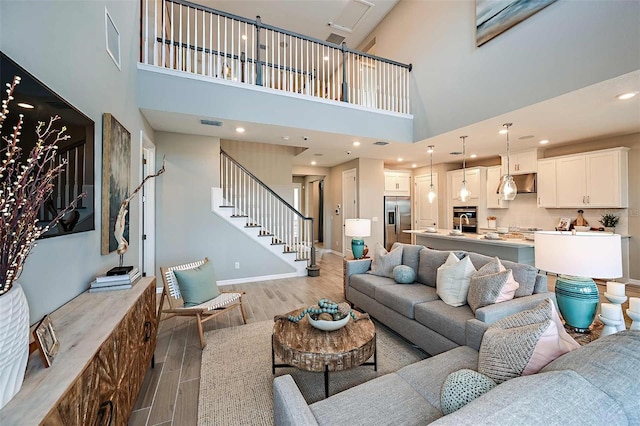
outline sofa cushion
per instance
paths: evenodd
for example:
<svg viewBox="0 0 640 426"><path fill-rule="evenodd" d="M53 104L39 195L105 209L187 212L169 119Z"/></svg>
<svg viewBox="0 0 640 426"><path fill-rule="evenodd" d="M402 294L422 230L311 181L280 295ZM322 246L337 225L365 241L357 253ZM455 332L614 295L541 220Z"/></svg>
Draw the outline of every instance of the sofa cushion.
<svg viewBox="0 0 640 426"><path fill-rule="evenodd" d="M374 379L334 395L309 406L319 425L416 425L427 424L442 416L440 409L427 402L418 392L401 377L394 372Z"/></svg>
<svg viewBox="0 0 640 426"><path fill-rule="evenodd" d="M427 401L439 410L441 409L440 399L442 385L449 374L460 369L477 369L478 352L466 346L460 346L443 353L407 366L397 371L397 374L401 377L409 384Z"/></svg>
<svg viewBox="0 0 640 426"><path fill-rule="evenodd" d="M380 286L376 288L375 295L376 301L410 319L414 319L414 306L419 303L438 299L435 289L421 284L396 284L389 286Z"/></svg>
<svg viewBox="0 0 640 426"><path fill-rule="evenodd" d="M505 260L501 260L502 265L507 269L511 269L513 272L513 277L520 286L515 293L515 297L527 296L533 294L536 283L536 279L538 272L536 268L530 265ZM475 268L478 269L482 268L486 264L494 259L491 257L476 253L470 252L468 254Z"/></svg>
<svg viewBox="0 0 640 426"><path fill-rule="evenodd" d="M495 387L496 383L492 379L487 376L470 369L462 369L450 374L446 379L442 387L441 394L441 406L443 414L447 415L458 410L467 404Z"/></svg>
<svg viewBox="0 0 640 426"><path fill-rule="evenodd" d="M446 262L437 269L436 287L438 296L446 303L455 307L467 304L467 295L471 277L476 271L468 256L460 260L452 251L448 257Z"/></svg>
<svg viewBox="0 0 640 426"><path fill-rule="evenodd" d="M442 251L425 248L420 251L420 259L418 273L418 282L432 287L436 287L437 273L437 269L447 261L450 251ZM464 256L465 252L459 251L455 251L456 256L460 259Z"/></svg>
<svg viewBox="0 0 640 426"><path fill-rule="evenodd" d="M406 244L397 242L392 245L392 250L398 246L402 246L402 265L405 265L411 267L417 275L419 267L420 251L425 247L421 245Z"/></svg>
<svg viewBox="0 0 640 426"><path fill-rule="evenodd" d="M436 300L428 302L422 303L415 305L414 310L415 320L441 335L445 336L459 345L465 345L466 341L466 321L475 317L469 306L452 307L441 300Z"/></svg>
<svg viewBox="0 0 640 426"><path fill-rule="evenodd" d="M399 284L409 284L414 283L416 276L415 270L411 267L407 265L399 265L393 268L393 273L394 281Z"/></svg>
<svg viewBox="0 0 640 426"><path fill-rule="evenodd" d="M393 279L385 277L382 277L370 274L356 274L349 277L349 286L370 297L375 299L375 290L377 287L389 285L394 285L395 283Z"/></svg>
<svg viewBox="0 0 640 426"><path fill-rule="evenodd" d="M548 372L566 370L572 370L579 374L588 382L608 395L618 403L610 406L621 406L628 419L628 424L640 424L640 375L638 366L640 365L640 331L627 330L601 338L566 354L549 363L541 372ZM611 420L606 424L615 424ZM589 406L594 402L589 399Z"/></svg>
<svg viewBox="0 0 640 426"><path fill-rule="evenodd" d="M518 285L513 279L512 270L506 270L495 273L486 273L482 269L471 277L467 300L469 305L474 312L480 308L502 301L509 300L513 298Z"/></svg>
<svg viewBox="0 0 640 426"><path fill-rule="evenodd" d="M393 278L393 268L401 264L403 246L397 246L389 252L379 243L377 243L375 248L371 265L371 269L368 273L375 275L385 277Z"/></svg>

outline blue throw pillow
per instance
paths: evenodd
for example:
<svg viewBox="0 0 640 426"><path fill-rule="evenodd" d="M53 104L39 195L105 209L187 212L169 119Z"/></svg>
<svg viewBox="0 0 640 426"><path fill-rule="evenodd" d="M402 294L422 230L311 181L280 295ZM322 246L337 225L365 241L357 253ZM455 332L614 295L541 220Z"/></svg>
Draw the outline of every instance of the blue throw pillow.
<svg viewBox="0 0 640 426"><path fill-rule="evenodd" d="M184 303L184 307L192 307L208 301L221 294L217 286L213 265L208 261L202 265L193 269L183 270L173 270L176 277L178 284Z"/></svg>
<svg viewBox="0 0 640 426"><path fill-rule="evenodd" d="M403 284L410 284L414 282L416 277L416 273L415 273L414 269L409 266L405 265L398 265L393 268L393 276L396 283Z"/></svg>

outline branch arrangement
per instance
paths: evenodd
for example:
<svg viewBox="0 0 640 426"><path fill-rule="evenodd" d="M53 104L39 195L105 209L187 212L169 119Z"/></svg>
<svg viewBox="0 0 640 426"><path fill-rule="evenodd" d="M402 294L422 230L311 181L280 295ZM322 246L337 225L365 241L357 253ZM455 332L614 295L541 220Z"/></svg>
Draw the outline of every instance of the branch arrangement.
<svg viewBox="0 0 640 426"><path fill-rule="evenodd" d="M21 162L22 150L19 145L24 116L20 113L18 122L9 135L2 135L3 124L9 113L9 103L14 99L12 95L16 87L20 82L20 77L16 76L11 84L7 83L7 98L2 101L0 116L0 133L3 145L0 151L0 223L0 296L9 291L13 284L20 274L27 256L36 245L36 240L58 222L66 214L73 210L77 201L87 194L80 194L45 227L38 225L38 213L53 191L56 178L63 172L66 161L56 164L56 155L59 143L71 137L64 134L66 130L64 126L59 130L54 128L54 124L60 117L51 117L48 123L41 122L36 126L37 143L25 160Z"/></svg>

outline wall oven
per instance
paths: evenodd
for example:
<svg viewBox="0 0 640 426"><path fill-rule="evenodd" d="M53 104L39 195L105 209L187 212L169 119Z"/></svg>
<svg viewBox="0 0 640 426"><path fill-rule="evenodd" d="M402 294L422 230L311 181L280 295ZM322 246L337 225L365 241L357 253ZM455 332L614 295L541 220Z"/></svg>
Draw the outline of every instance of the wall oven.
<svg viewBox="0 0 640 426"><path fill-rule="evenodd" d="M477 232L477 206L460 206L458 207L453 207L452 229L459 229L462 220L462 232L475 233ZM468 219L468 223L464 218Z"/></svg>

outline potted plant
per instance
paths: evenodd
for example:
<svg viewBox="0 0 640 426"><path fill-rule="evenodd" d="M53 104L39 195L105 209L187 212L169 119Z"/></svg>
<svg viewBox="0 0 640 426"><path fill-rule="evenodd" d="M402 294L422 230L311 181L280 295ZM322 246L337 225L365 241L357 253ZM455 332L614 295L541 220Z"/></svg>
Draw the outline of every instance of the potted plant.
<svg viewBox="0 0 640 426"><path fill-rule="evenodd" d="M28 305L21 286L17 281L29 254L34 247L38 238L65 215L71 211L82 194L48 224L43 226L39 220L39 212L52 193L56 179L63 172L66 162L57 158L58 143L67 139L66 128L56 129L54 125L60 117L51 117L48 123L40 122L36 127L37 143L27 156L23 156L22 149L19 145L23 122L22 114L5 136L3 125L9 113L9 105L16 87L20 82L20 77L16 76L11 84L7 83L6 97L0 107L0 172L0 361L0 410L20 389L24 376L28 356L29 340L29 320Z"/></svg>
<svg viewBox="0 0 640 426"><path fill-rule="evenodd" d="M620 218L612 213L607 212L601 216L601 218L599 221L605 228L606 231L614 232L615 231L615 227L618 223Z"/></svg>

